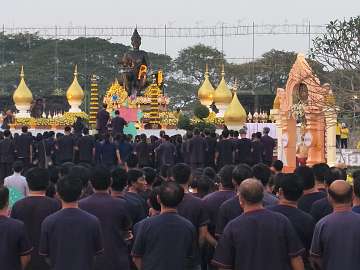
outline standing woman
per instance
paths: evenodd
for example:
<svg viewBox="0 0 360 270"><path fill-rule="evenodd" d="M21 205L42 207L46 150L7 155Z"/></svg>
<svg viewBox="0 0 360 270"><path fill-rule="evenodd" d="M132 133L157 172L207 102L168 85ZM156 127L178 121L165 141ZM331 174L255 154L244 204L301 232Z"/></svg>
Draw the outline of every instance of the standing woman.
<svg viewBox="0 0 360 270"><path fill-rule="evenodd" d="M342 123L341 128L341 148L346 149L348 148L349 129L347 128L345 123Z"/></svg>

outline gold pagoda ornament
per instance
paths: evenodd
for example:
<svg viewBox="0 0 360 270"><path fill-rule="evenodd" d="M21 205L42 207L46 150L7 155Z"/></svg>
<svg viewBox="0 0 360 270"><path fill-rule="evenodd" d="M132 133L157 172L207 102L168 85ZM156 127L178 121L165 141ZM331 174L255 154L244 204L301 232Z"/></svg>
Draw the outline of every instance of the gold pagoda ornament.
<svg viewBox="0 0 360 270"><path fill-rule="evenodd" d="M205 106L210 106L213 102L215 90L210 81L209 78L208 64L206 64L205 73L205 78L201 86L198 91L198 96L201 104Z"/></svg>
<svg viewBox="0 0 360 270"><path fill-rule="evenodd" d="M77 66L78 65L75 65L74 76L73 82L72 83L68 89L66 93L66 95L68 102L71 107L69 111L70 112L74 113L79 112L81 112L81 109L79 107L82 103L84 96L84 92L82 88L78 82L77 75L78 77Z"/></svg>
<svg viewBox="0 0 360 270"><path fill-rule="evenodd" d="M214 101L216 106L219 111L218 115L221 117L224 116L224 113L228 106L231 102L233 98L232 92L231 92L226 83L225 78L224 64L222 64L222 70L221 75L222 77L220 82L214 93L214 97L213 101Z"/></svg>
<svg viewBox="0 0 360 270"><path fill-rule="evenodd" d="M25 77L24 73L24 69L22 65L21 67L20 78L20 82L17 88L14 92L13 96L13 100L15 104L17 110L19 110L19 112L15 115L18 117L27 118L31 117L29 112L31 104L33 100L33 96L25 81L24 77Z"/></svg>
<svg viewBox="0 0 360 270"><path fill-rule="evenodd" d="M226 125L229 129L239 129L243 127L246 122L247 116L247 114L244 108L240 102L237 96L236 90L237 86L234 90L233 97L231 102L224 114L224 121Z"/></svg>

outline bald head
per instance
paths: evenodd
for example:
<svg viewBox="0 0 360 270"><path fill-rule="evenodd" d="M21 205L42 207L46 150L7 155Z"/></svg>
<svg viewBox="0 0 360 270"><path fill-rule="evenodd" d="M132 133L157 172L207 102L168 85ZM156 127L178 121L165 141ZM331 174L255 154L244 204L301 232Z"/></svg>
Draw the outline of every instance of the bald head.
<svg viewBox="0 0 360 270"><path fill-rule="evenodd" d="M256 204L262 202L263 198L263 193L264 189L262 184L259 180L253 179L245 179L240 185L239 190L241 199L243 199L246 203L251 204Z"/></svg>
<svg viewBox="0 0 360 270"><path fill-rule="evenodd" d="M335 203L340 204L344 204L351 203L352 199L352 188L348 183L343 180L335 180L330 186L328 190L328 192L331 198L334 202Z"/></svg>

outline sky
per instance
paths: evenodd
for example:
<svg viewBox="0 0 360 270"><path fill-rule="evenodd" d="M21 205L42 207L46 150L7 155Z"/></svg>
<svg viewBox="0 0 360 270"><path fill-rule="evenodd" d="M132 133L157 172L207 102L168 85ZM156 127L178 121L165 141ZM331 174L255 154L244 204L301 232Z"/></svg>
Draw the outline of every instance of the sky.
<svg viewBox="0 0 360 270"><path fill-rule="evenodd" d="M241 0L176 0L154 0L150 1L138 0L104 0L100 1L88 0L62 0L58 1L48 0L1 0L0 25L21 27L65 26L108 26L112 27L129 26L166 26L180 27L226 25L249 25L253 23L260 24L306 24L323 25L334 19L341 19L360 15L360 0L304 0L300 1L288 0L253 0L249 1ZM259 57L263 53L273 48L306 53L309 48L309 37L301 35L274 35L260 36L255 36L254 49L255 57ZM224 54L234 62L242 61L237 58L251 58L253 54L252 36L239 36L224 39ZM181 49L200 42L217 48L221 50L221 38L167 38L167 53L174 58ZM160 53L165 51L164 38L143 37L143 49ZM130 44L129 38L113 38L112 41Z"/></svg>

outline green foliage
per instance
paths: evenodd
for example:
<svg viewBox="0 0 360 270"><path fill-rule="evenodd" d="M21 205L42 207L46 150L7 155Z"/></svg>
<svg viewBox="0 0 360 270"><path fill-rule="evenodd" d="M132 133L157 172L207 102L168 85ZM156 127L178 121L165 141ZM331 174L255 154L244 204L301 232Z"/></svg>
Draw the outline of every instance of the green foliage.
<svg viewBox="0 0 360 270"><path fill-rule="evenodd" d="M180 129L188 130L191 129L191 122L189 117L185 115L181 114L178 121L177 127Z"/></svg>
<svg viewBox="0 0 360 270"><path fill-rule="evenodd" d="M208 107L207 107L203 105L198 103L194 108L194 114L197 118L202 119L206 118L208 117L210 112Z"/></svg>
<svg viewBox="0 0 360 270"><path fill-rule="evenodd" d="M199 122L193 125L192 128L196 128L200 130L200 131L204 131L205 129L209 129L211 131L215 131L216 129L215 125L213 125L213 124L201 121L202 122Z"/></svg>

